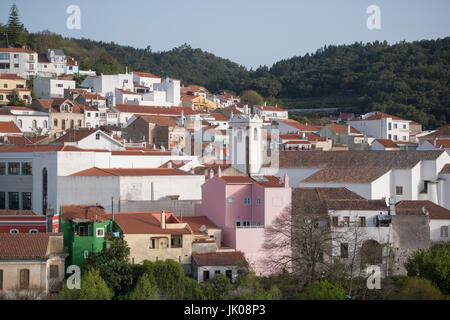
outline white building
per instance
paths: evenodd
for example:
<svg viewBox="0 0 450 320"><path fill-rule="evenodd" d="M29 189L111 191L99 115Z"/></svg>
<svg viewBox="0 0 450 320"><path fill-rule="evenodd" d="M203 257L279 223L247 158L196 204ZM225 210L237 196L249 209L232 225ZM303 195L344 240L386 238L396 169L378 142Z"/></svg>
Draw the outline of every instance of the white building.
<svg viewBox="0 0 450 320"><path fill-rule="evenodd" d="M126 150L123 144L104 132L100 130L90 129L84 128L76 129L70 129L66 130L66 133L54 141L49 144L58 145L75 146L82 149L109 150L109 151L116 150Z"/></svg>
<svg viewBox="0 0 450 320"><path fill-rule="evenodd" d="M36 75L38 70L38 54L31 50L23 48L0 48L0 73L5 73L18 74L22 77L27 79L31 76Z"/></svg>
<svg viewBox="0 0 450 320"><path fill-rule="evenodd" d="M0 173L0 206L8 208L11 200L17 201L18 209L22 209L24 196L32 199L32 210L42 213L46 212L46 208L53 208L56 213L62 204L87 204L98 203L110 212L112 208L112 200L114 200L114 211L120 211L119 204L121 200L144 199L158 199L172 195L178 195L180 199L201 199L201 186L204 182L204 176L187 175L178 173L174 174L168 171L147 171L144 175L136 169L143 168L147 170L158 167L170 160L193 160L197 157L172 155L171 152L136 150L131 151L125 150L105 151L97 150L87 150L69 145L28 145L24 146L9 146L0 150L0 168L4 168ZM101 173L88 175L80 173L88 169ZM107 173L102 171L110 168L114 168L112 172ZM79 176L68 177L78 172ZM126 172L120 172L120 168L124 168Z"/></svg>
<svg viewBox="0 0 450 320"><path fill-rule="evenodd" d="M450 192L450 178L445 172L444 167L450 163L450 156L445 151L340 151L326 152L320 151L296 152L280 151L279 158L279 165L271 168L267 163L260 171L266 175L275 175L282 178L287 173L290 178L290 186L295 187L345 187L367 199L393 198L397 201L406 200L429 200L446 208L450 209L450 203L447 199Z"/></svg>
<svg viewBox="0 0 450 320"><path fill-rule="evenodd" d="M71 80L56 79L40 77L38 77L33 80L33 86L36 97L36 99L64 98L64 89L75 89L76 84L75 81Z"/></svg>
<svg viewBox="0 0 450 320"><path fill-rule="evenodd" d="M38 111L34 109L28 107L16 106L9 106L4 107L11 112L14 116L14 121L19 129L24 133L35 133L41 129L41 134L46 134L49 130L49 114L46 112Z"/></svg>
<svg viewBox="0 0 450 320"><path fill-rule="evenodd" d="M58 49L48 49L46 54L40 54L38 57L38 75L42 77L55 77L65 75L67 70L67 61L66 56L62 50Z"/></svg>
<svg viewBox="0 0 450 320"><path fill-rule="evenodd" d="M409 142L410 138L409 134L410 130L409 126L411 121L377 111L366 114L360 119L355 118L347 121L347 123L365 135L369 137L384 139L389 139L395 141L402 141Z"/></svg>
<svg viewBox="0 0 450 320"><path fill-rule="evenodd" d="M264 105L262 106L258 105L253 107L254 110L256 114L257 114L265 120L278 119L288 119L288 111L284 109L280 108L276 106L268 106Z"/></svg>
<svg viewBox="0 0 450 320"><path fill-rule="evenodd" d="M133 84L143 86L147 88L151 91L154 89L153 86L156 83L161 83L161 78L157 76L150 73L140 72L132 72L133 76Z"/></svg>

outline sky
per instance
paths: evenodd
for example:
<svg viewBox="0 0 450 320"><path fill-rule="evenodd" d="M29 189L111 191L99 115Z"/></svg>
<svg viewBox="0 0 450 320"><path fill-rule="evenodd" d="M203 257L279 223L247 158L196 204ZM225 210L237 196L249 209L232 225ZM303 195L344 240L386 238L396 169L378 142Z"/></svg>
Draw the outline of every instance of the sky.
<svg viewBox="0 0 450 320"><path fill-rule="evenodd" d="M444 0L283 0L166 0L127 0L57 0L1 0L0 5L0 23L6 23L12 3L18 5L21 21L30 32L37 32L47 29L66 37L83 38L116 43L141 48L151 46L152 51L165 51L186 43L193 47L202 49L250 68L256 68L260 65L270 66L277 61L314 52L325 45L349 44L357 42L387 41L392 44L402 40L409 41L443 38L450 35L450 0ZM65 24L70 15L66 11L71 4L79 6L81 14L80 29L69 29ZM369 29L365 23L371 14L365 12L370 5L377 5L380 9L380 29Z"/></svg>

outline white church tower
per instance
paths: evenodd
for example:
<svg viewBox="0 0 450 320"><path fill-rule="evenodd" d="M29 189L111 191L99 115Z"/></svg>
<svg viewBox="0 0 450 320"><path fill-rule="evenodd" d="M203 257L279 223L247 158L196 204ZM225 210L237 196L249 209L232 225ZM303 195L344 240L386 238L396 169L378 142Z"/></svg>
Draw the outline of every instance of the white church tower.
<svg viewBox="0 0 450 320"><path fill-rule="evenodd" d="M251 114L247 105L245 105L242 114L233 115L230 120L229 124L230 128L229 133L229 161L232 165L234 167L244 173L252 175L260 174L260 170L263 162L263 154L262 133L261 133L263 122L259 115Z"/></svg>

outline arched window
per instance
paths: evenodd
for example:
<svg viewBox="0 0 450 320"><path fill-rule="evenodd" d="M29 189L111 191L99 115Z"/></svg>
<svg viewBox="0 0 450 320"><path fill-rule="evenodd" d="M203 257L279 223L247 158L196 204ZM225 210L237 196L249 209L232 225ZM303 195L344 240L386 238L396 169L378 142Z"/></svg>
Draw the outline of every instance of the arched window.
<svg viewBox="0 0 450 320"><path fill-rule="evenodd" d="M43 127L45 130L48 126L48 124L47 120L44 120L43 123Z"/></svg>
<svg viewBox="0 0 450 320"><path fill-rule="evenodd" d="M257 128L254 128L253 132L254 130L254 141L257 141L258 139L258 132Z"/></svg>
<svg viewBox="0 0 450 320"><path fill-rule="evenodd" d="M70 127L73 128L74 128L74 120L71 120L70 123Z"/></svg>
<svg viewBox="0 0 450 320"><path fill-rule="evenodd" d="M37 122L38 121L34 120L32 122L32 127L33 129L37 128Z"/></svg>
<svg viewBox="0 0 450 320"><path fill-rule="evenodd" d="M31 229L30 228L29 233L37 233L40 232L36 229Z"/></svg>
<svg viewBox="0 0 450 320"><path fill-rule="evenodd" d="M22 120L18 120L18 127L21 128L22 128Z"/></svg>
<svg viewBox="0 0 450 320"><path fill-rule="evenodd" d="M17 229L10 229L10 233L19 233L19 230Z"/></svg>

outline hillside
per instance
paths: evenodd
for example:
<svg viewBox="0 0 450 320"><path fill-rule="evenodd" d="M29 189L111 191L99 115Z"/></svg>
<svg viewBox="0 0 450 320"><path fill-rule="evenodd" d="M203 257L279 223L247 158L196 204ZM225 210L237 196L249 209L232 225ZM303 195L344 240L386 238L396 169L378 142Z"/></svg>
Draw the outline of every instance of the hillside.
<svg viewBox="0 0 450 320"><path fill-rule="evenodd" d="M313 54L308 54L276 62L271 67L263 66L255 70L249 70L227 59L221 58L200 49L195 49L186 44L168 51L152 52L150 48L141 49L85 39L64 38L48 31L31 34L25 32L21 43L41 53L48 48L60 48L78 60L82 69L92 69L105 74L125 71L125 66L131 71L145 71L164 76L168 76L180 79L183 84L199 84L214 92L226 90L238 93L251 88L266 97L274 97L284 100L289 107L302 108L337 107L344 110L360 113L373 110L379 110L422 123L425 128L433 128L450 122L450 94L449 89L450 37L442 39L420 41L409 43L403 42L392 45L378 42L364 44L358 43L350 45L328 46L319 49Z"/></svg>

